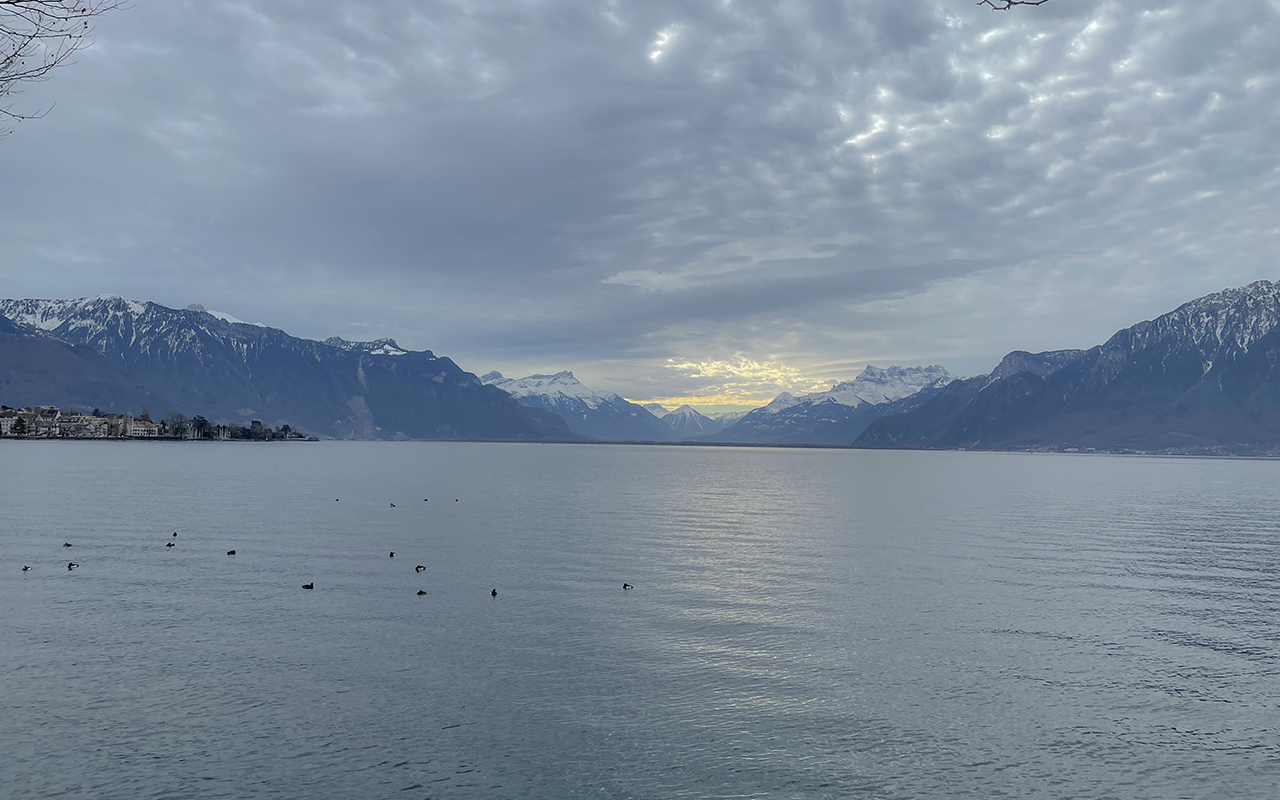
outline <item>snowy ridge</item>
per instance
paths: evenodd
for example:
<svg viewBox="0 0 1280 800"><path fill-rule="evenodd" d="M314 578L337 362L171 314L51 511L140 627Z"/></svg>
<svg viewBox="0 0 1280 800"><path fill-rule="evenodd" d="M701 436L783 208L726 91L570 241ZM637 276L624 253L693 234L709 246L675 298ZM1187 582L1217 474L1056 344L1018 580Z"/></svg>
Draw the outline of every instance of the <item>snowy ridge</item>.
<svg viewBox="0 0 1280 800"><path fill-rule="evenodd" d="M596 392L581 384L570 370L551 374L537 374L518 379L509 379L495 371L481 376L480 381L509 393L522 405L539 408L559 415L573 432L597 439L615 441L669 441L673 436L672 430L648 410L613 393Z"/></svg>
<svg viewBox="0 0 1280 800"><path fill-rule="evenodd" d="M521 410L509 397L479 384L475 376L428 351L407 351L389 338L369 342L319 341L294 337L276 328L228 322L201 308L172 309L158 304L108 297L71 300L0 300L0 313L44 335L11 337L14 348L47 338L82 349L78 363L109 364L103 374L125 379L90 384L80 399L108 406L146 396L155 398L154 408L200 413L240 424L257 418L272 425L284 421L298 428L340 438L484 438L523 439L573 438L562 420ZM62 374L32 372L32 379L54 388L81 380L64 366Z"/></svg>
<svg viewBox="0 0 1280 800"><path fill-rule="evenodd" d="M0 314L16 322L47 331L56 330L71 319L85 324L84 316L91 317L106 329L111 321L120 322L126 317L132 321L144 315L148 303L106 295L94 297L64 300L44 299L0 299Z"/></svg>
<svg viewBox="0 0 1280 800"><path fill-rule="evenodd" d="M562 398L576 398L592 409L598 408L601 404L620 399L616 393L598 393L584 386L571 371L566 370L553 374L536 374L518 379L505 378L501 373L494 371L481 376L482 383L494 386L518 398L536 396L551 400Z"/></svg>
<svg viewBox="0 0 1280 800"><path fill-rule="evenodd" d="M1089 371L1093 383L1104 384L1112 382L1130 365L1148 357L1159 358L1161 372L1186 355L1199 359L1203 375L1207 375L1216 365L1230 363L1248 353L1253 345L1274 331L1280 323L1280 282L1258 281L1239 288L1228 289L1193 300L1166 314L1119 331L1106 342L1088 353L1098 353Z"/></svg>
<svg viewBox="0 0 1280 800"><path fill-rule="evenodd" d="M777 396L768 404L756 410L764 414L776 414L786 409L799 404L803 401L787 392L782 392Z"/></svg>
<svg viewBox="0 0 1280 800"><path fill-rule="evenodd" d="M787 392L781 393L768 404L750 413L756 416L780 414L800 405L814 406L823 403L834 403L855 408L865 404L876 405L897 401L915 394L923 389L940 387L954 379L947 370L939 365L920 367L905 367L893 366L882 368L868 365L855 379L836 384L828 391L795 396Z"/></svg>
<svg viewBox="0 0 1280 800"><path fill-rule="evenodd" d="M882 368L868 365L854 380L836 384L829 391L804 395L799 400L815 404L829 401L856 408L863 404L877 405L902 399L925 388L942 386L953 378L940 364L922 367L905 367L893 366Z"/></svg>
<svg viewBox="0 0 1280 800"><path fill-rule="evenodd" d="M1103 383L1114 379L1125 366L1145 351L1166 348L1184 349L1191 347L1198 351L1206 374L1215 363L1228 361L1248 352L1251 345L1274 330L1280 322L1280 282L1258 281L1241 288L1229 289L1188 302L1169 313L1120 331L1101 346L1098 362L1092 371Z"/></svg>
<svg viewBox="0 0 1280 800"><path fill-rule="evenodd" d="M128 353L175 362L189 358L202 365L216 349L227 348L247 363L260 356L264 348L286 343L289 347L310 353L312 360L323 360L325 352L337 347L340 351L365 353L372 356L403 356L413 352L398 346L395 339L377 339L372 342L351 342L335 337L322 343L309 339L298 339L270 326L245 323L228 314L210 311L197 302L180 311L152 302L144 302L112 296L78 298L74 300L0 300L0 314L18 323L32 326L71 344L82 344L112 358L134 357ZM429 350L416 355L436 358Z"/></svg>
<svg viewBox="0 0 1280 800"><path fill-rule="evenodd" d="M1226 354L1246 352L1252 344L1275 328L1280 320L1280 282L1258 281L1239 288L1229 289L1191 301L1156 319L1133 326L1135 344L1140 346L1172 335L1187 338L1201 348L1221 349Z"/></svg>
<svg viewBox="0 0 1280 800"><path fill-rule="evenodd" d="M399 346L394 339L384 338L365 342L349 341L335 336L324 340L324 344L352 352L362 352L374 355L402 356L411 352Z"/></svg>
<svg viewBox="0 0 1280 800"><path fill-rule="evenodd" d="M709 441L839 445L848 445L874 418L897 409L904 403L923 402L954 379L941 365L923 367L867 367L853 380L836 384L828 391L795 396L784 391L767 405L723 421L723 430L710 437Z"/></svg>

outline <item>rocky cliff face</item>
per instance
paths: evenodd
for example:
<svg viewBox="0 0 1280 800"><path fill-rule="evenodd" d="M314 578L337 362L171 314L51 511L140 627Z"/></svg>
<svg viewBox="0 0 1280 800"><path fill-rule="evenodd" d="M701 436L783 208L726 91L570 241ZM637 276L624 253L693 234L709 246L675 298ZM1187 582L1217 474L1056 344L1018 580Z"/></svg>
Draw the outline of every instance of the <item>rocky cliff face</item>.
<svg viewBox="0 0 1280 800"><path fill-rule="evenodd" d="M883 419L868 427L856 444L873 447L957 447L1003 449L1095 449L1207 453L1270 453L1280 450L1280 335L1280 284L1263 281L1199 298L1167 314L1120 331L1106 342L1048 370L1010 368L989 378L953 386L911 414ZM1040 353L1031 360L1042 365L1061 360ZM1013 354L1013 365L1029 363L1023 354Z"/></svg>
<svg viewBox="0 0 1280 800"><path fill-rule="evenodd" d="M196 307L182 310L114 297L73 300L0 300L0 315L37 329L60 342L93 353L122 371L129 379L172 404L172 409L151 409L154 414L174 410L242 423L258 418L271 426L285 422L314 434L341 438L520 439L573 438L566 427L554 417L528 412L503 393L486 386L451 361L427 351L406 351L390 340L366 343L303 340L274 328L227 321ZM96 403L105 409L118 401L105 386Z"/></svg>

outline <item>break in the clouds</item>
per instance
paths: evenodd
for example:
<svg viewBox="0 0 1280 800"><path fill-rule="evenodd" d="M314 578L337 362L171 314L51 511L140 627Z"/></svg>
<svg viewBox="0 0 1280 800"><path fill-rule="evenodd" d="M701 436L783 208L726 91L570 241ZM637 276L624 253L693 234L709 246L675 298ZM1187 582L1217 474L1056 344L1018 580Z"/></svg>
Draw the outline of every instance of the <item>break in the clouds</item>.
<svg viewBox="0 0 1280 800"><path fill-rule="evenodd" d="M1089 346L1121 327L1209 291L1275 276L1280 229L1280 3L1275 0L1061 0L999 14L962 0L757 1L729 0L382 0L140 0L100 21L96 45L75 64L15 100L21 110L54 107L0 142L0 295L65 297L111 292L182 307L195 301L306 336L384 337L449 355L471 371L515 374L571 368L589 385L635 398L754 398L849 378L865 363L941 363L959 374L986 371L1006 350Z"/></svg>

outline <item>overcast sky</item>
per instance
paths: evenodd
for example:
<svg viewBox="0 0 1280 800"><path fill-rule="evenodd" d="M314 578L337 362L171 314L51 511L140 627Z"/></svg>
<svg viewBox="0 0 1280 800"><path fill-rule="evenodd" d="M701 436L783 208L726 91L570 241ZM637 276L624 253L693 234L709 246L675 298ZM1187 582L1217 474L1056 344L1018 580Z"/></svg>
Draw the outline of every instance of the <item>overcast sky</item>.
<svg viewBox="0 0 1280 800"><path fill-rule="evenodd" d="M235 0L139 0L99 21L94 49L14 100L16 111L54 108L0 141L0 297L71 297L109 293L181 307L193 302L306 337L395 338L403 346L443 353L474 373L573 370L586 384L640 400L694 397L704 404L755 402L853 377L864 365L940 363L959 374L988 372L1007 350L1093 346L1117 330L1211 291L1280 275L1280 0L1060 0L999 14L964 0Z"/></svg>

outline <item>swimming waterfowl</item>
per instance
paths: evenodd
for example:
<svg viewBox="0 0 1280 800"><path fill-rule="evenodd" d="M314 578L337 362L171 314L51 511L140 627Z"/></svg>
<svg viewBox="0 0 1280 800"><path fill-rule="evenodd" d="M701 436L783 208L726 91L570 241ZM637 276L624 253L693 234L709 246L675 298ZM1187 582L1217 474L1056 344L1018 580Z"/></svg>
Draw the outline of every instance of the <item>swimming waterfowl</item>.
<svg viewBox="0 0 1280 800"><path fill-rule="evenodd" d="M79 566L81 566L77 563L73 562L69 562L67 567L69 572L70 571Z"/></svg>
<svg viewBox="0 0 1280 800"><path fill-rule="evenodd" d="M426 570L424 569L426 569L424 565L417 565L415 568L415 572L421 572Z"/></svg>
<svg viewBox="0 0 1280 800"><path fill-rule="evenodd" d="M491 590L491 596L496 598L498 593L497 592L496 588L495 588Z"/></svg>
<svg viewBox="0 0 1280 800"><path fill-rule="evenodd" d="M228 556L232 556L236 555L236 550L230 550L226 552Z"/></svg>
<svg viewBox="0 0 1280 800"><path fill-rule="evenodd" d="M393 508L397 507L396 506L396 504L392 503L390 503L390 507Z"/></svg>
<svg viewBox="0 0 1280 800"><path fill-rule="evenodd" d="M634 588L631 584L624 582L623 587L624 590L628 590Z"/></svg>
<svg viewBox="0 0 1280 800"><path fill-rule="evenodd" d="M174 533L173 531L172 537L176 538L178 536L178 532L176 530Z"/></svg>
<svg viewBox="0 0 1280 800"><path fill-rule="evenodd" d="M396 554L395 551L390 551L389 553L389 557L392 558L394 558Z"/></svg>
<svg viewBox="0 0 1280 800"><path fill-rule="evenodd" d="M424 590L419 590L417 593L418 596L423 596L427 594Z"/></svg>
<svg viewBox="0 0 1280 800"><path fill-rule="evenodd" d="M314 589L314 584L313 582L311 583L301 585L303 589L309 590Z"/></svg>
<svg viewBox="0 0 1280 800"><path fill-rule="evenodd" d="M22 567L22 571L25 572L30 570L30 568L27 564Z"/></svg>
<svg viewBox="0 0 1280 800"><path fill-rule="evenodd" d="M64 543L63 546L64 548L68 548L74 546L70 543Z"/></svg>
<svg viewBox="0 0 1280 800"><path fill-rule="evenodd" d="M175 545L176 544L171 541L167 542L165 546L168 548L174 547Z"/></svg>

